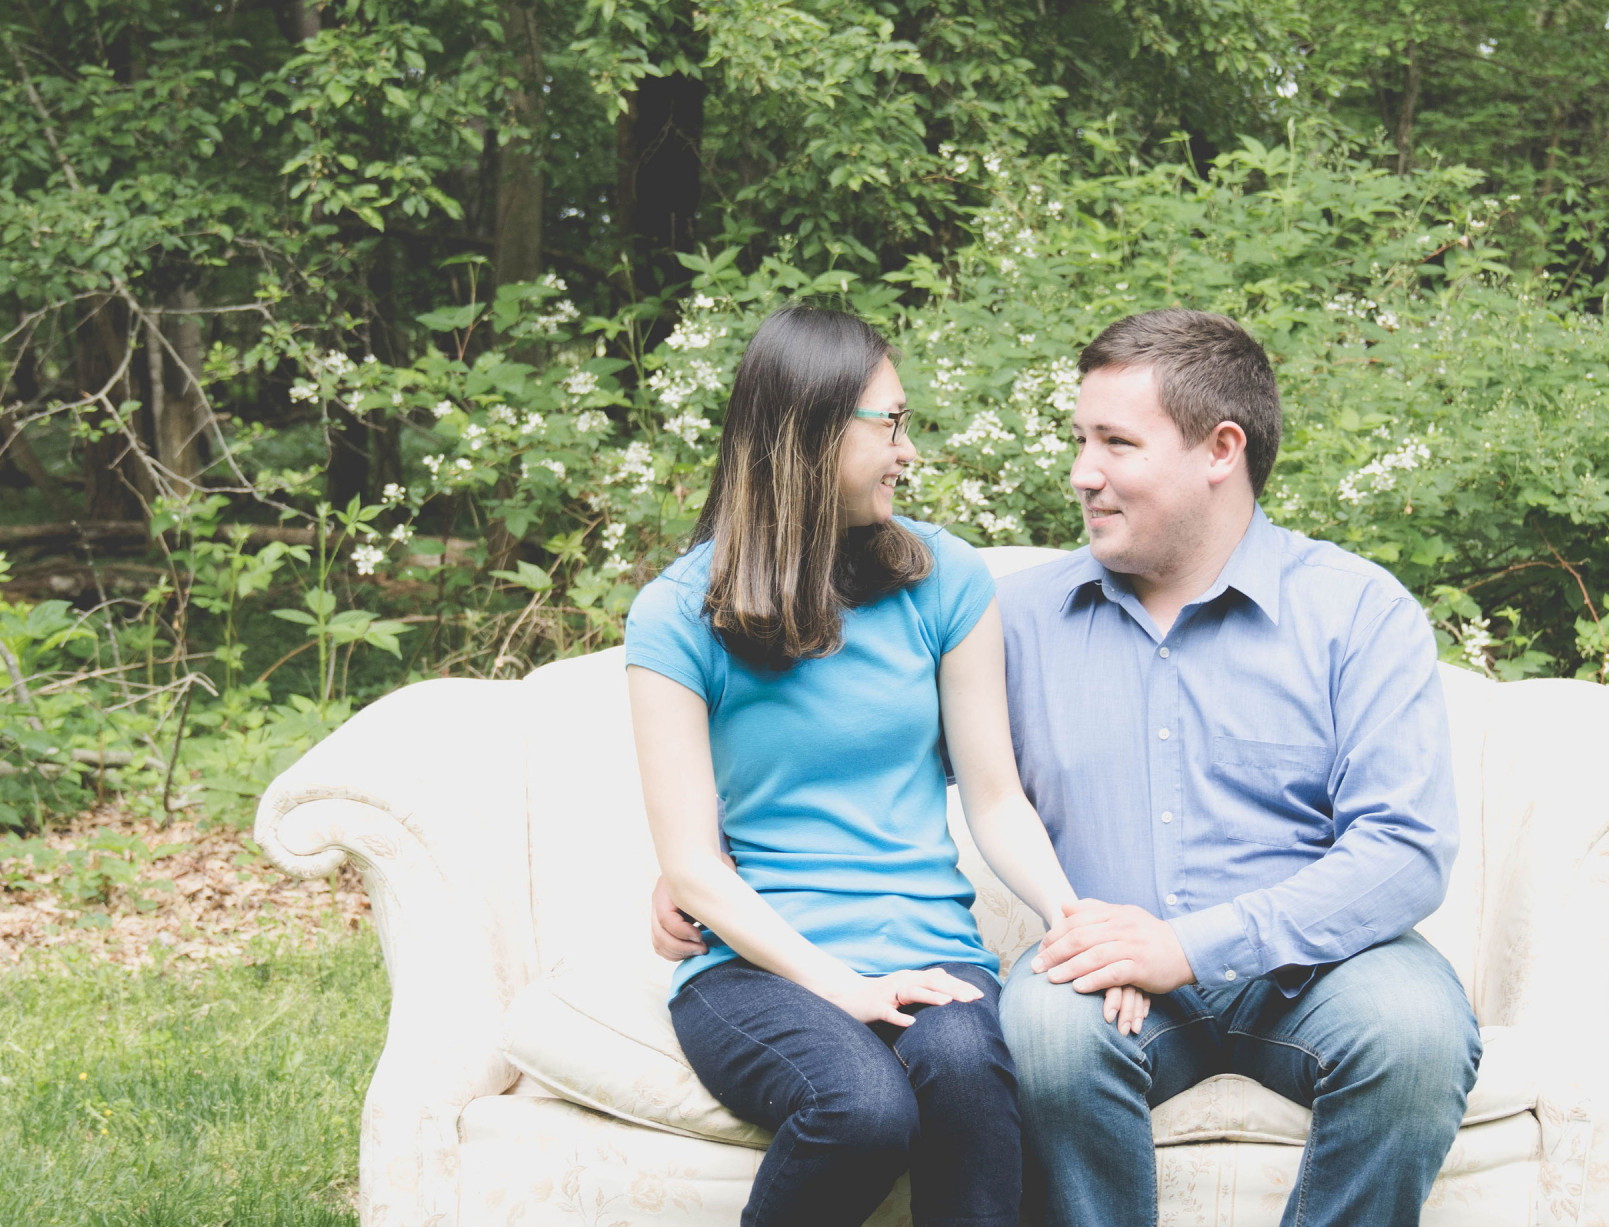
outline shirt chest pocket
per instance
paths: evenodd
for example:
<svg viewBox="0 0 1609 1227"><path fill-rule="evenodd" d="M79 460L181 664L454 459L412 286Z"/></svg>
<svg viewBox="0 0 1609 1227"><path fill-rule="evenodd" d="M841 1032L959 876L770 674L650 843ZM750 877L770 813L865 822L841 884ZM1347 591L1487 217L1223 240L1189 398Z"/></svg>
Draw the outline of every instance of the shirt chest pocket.
<svg viewBox="0 0 1609 1227"><path fill-rule="evenodd" d="M1327 784L1334 757L1330 748L1217 736L1212 740L1212 774L1221 802L1212 806L1228 838L1275 847L1289 847L1301 844L1328 844L1333 833Z"/></svg>

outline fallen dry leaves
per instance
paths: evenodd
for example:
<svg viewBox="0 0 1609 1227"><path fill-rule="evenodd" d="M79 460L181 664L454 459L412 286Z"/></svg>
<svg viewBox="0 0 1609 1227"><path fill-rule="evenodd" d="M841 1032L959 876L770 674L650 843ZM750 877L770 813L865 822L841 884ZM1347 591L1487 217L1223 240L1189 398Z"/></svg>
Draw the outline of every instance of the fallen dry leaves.
<svg viewBox="0 0 1609 1227"><path fill-rule="evenodd" d="M370 905L356 869L346 863L329 879L300 880L287 876L249 846L246 832L177 818L160 831L155 823L107 806L85 814L43 837L58 852L83 847L106 828L135 837L148 848L179 844L179 849L152 861L137 858L136 878L129 889L116 889L107 903L81 904L64 897L52 872L31 872L31 862L0 858L0 966L21 964L32 952L72 949L131 968L150 965L161 953L199 962L246 957L255 938L267 938L309 947L364 925ZM142 911L140 899L155 903ZM152 883L171 882L171 891Z"/></svg>

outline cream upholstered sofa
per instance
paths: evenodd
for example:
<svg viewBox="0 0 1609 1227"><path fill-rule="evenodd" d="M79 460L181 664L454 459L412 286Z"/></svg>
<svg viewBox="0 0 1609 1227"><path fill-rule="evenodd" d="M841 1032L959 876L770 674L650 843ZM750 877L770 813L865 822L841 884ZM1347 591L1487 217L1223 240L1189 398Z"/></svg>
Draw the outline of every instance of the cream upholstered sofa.
<svg viewBox="0 0 1609 1227"><path fill-rule="evenodd" d="M412 685L368 707L276 780L259 808L257 840L290 874L323 875L348 856L359 864L371 895L393 993L388 1038L364 1104L359 1207L364 1227L674 1227L736 1224L766 1135L721 1110L682 1063L663 1003L670 969L646 947L647 896L655 876L629 734L622 649L547 665L522 681L433 680ZM1487 1051L1467 1116L1423 1219L1434 1227L1520 1227L1527 1224L1609 1225L1609 1054L1597 1031L1609 1014L1609 687L1565 680L1496 684L1450 666L1442 671L1453 727L1463 844L1446 904L1420 927L1459 969L1481 1023ZM1155 1112L1163 1224L1173 1227L1273 1227L1296 1171L1309 1113L1250 1082L1226 1074L1176 1097ZM956 826L985 938L1007 961L1038 937L1040 925L991 875ZM987 550L996 573L1049 557L1049 551ZM902 1186L872 1220L883 1227L910 1221Z"/></svg>

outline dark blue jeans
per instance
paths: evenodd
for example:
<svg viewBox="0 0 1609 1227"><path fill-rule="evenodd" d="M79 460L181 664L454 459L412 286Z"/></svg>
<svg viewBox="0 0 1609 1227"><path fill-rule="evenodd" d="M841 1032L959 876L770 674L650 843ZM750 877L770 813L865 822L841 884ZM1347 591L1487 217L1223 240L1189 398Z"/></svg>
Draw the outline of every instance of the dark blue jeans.
<svg viewBox="0 0 1609 1227"><path fill-rule="evenodd" d="M918 1227L1016 1227L1021 1190L1021 1147L1015 1073L997 1021L998 983L982 968L953 962L941 966L985 992L978 1002L907 1008L916 1018L909 1028L863 1024L814 993L739 959L704 971L683 987L669 1005L677 1036L694 1070L715 1097L736 1115L775 1132L741 1219L745 1227L858 1227L879 1205L903 1170L911 1170L913 1220Z"/></svg>

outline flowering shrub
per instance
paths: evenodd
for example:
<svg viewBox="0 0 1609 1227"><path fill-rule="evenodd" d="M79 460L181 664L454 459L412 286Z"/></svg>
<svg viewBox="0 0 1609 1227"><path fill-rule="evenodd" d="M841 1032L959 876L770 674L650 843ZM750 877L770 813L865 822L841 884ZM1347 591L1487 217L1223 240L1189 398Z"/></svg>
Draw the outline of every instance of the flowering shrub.
<svg viewBox="0 0 1609 1227"><path fill-rule="evenodd" d="M1288 417L1284 449L1264 501L1278 522L1342 544L1393 569L1427 604L1449 657L1503 677L1546 672L1603 676L1608 643L1600 622L1609 570L1595 545L1609 511L1609 438L1600 322L1551 305L1544 285L1517 282L1488 240L1506 205L1466 195L1473 174L1462 167L1394 177L1338 155L1327 161L1250 142L1203 172L1173 164L1122 175L1076 178L1055 160L1029 164L955 156L953 168L989 200L976 216L975 237L945 268L920 258L874 282L835 270L811 277L774 256L746 272L731 252L685 260L696 276L673 331L657 347L629 358L604 357L617 322L579 316L559 279L502 289L489 314L508 338L541 340L553 358L540 370L495 347L463 360L436 351L407 368L313 357L303 385L361 412L401 416L430 443L406 484L387 488L381 516L347 556L360 577L421 578L416 528L466 506L485 528L478 550L536 610L505 666L614 641L633 594L684 542L704 497L733 366L759 317L794 294L827 294L868 316L899 344L921 460L909 476L904 511L947 524L976 543L1078 544L1082 529L1066 485L1078 350L1118 316L1174 302L1226 313L1248 324L1274 357ZM452 308L426 322L469 327L480 309ZM487 628L499 626L496 601L480 600Z"/></svg>
<svg viewBox="0 0 1609 1227"><path fill-rule="evenodd" d="M167 503L154 525L173 545L174 576L145 594L141 619L71 618L71 642L44 633L65 609L6 607L0 637L33 687L29 718L0 733L0 824L24 825L57 794L121 770L126 787L183 800L179 755L226 813L362 698L435 671L511 677L551 657L617 642L632 596L686 541L705 497L732 373L745 342L766 311L798 295L825 295L862 313L899 345L921 462L911 471L901 510L945 524L977 544L1078 545L1082 524L1066 488L1079 350L1110 322L1132 312L1179 303L1239 318L1269 347L1287 411L1284 447L1263 501L1276 522L1341 544L1394 570L1427 607L1447 658L1502 678L1541 674L1607 677L1609 411L1603 323L1550 300L1547 282L1514 276L1496 245L1509 202L1469 197L1474 173L1456 168L1387 176L1358 161L1248 143L1202 171L1178 163L1100 176L1074 175L1060 162L952 155L949 170L982 200L969 240L943 266L923 257L871 279L838 268L809 273L775 253L745 264L736 249L683 258L694 279L671 332L651 348L636 342L636 316L586 316L553 274L421 318L437 342L405 364L310 346L288 329L250 353L213 352L208 376L222 381L290 362L295 404L399 435L401 464L372 502L331 509L318 496L322 438L229 426L232 459L261 502L314 529L312 543L261 542L221 525L245 506L216 493ZM74 683L79 676L145 677L146 690L112 693ZM67 699L107 715L52 724ZM163 681L156 658L195 660ZM152 730L185 725L194 730L159 744ZM76 746L72 762L33 745Z"/></svg>

